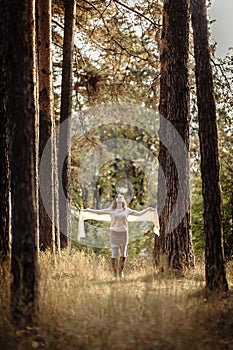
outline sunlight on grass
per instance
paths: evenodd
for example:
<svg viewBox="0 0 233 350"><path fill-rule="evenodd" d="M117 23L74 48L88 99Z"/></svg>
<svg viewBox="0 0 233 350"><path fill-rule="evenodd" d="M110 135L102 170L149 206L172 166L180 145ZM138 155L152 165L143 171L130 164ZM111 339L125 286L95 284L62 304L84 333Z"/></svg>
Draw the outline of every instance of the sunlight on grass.
<svg viewBox="0 0 233 350"><path fill-rule="evenodd" d="M156 272L151 263L140 259L132 261L127 260L125 279L113 279L110 263L110 258L98 257L93 254L89 255L79 252L70 252L62 252L62 256L55 259L48 253L40 253L39 265L40 282L39 289L39 306L40 312L38 328L38 332L43 342L30 341L30 347L24 344L19 348L15 336L10 329L6 308L2 309L0 316L4 315L0 322L0 337L5 338L6 349L18 349L46 348L56 350L66 349L127 350L177 349L182 350L203 349L232 349L233 340L232 333L233 324L232 315L233 298L231 292L208 296L204 291L205 286L203 265L198 265L194 271L187 271L180 276L168 271L164 274ZM233 267L229 263L228 268L228 279L232 288ZM0 301L6 304L7 297L3 287L0 294Z"/></svg>
<svg viewBox="0 0 233 350"><path fill-rule="evenodd" d="M201 293L204 287L204 269L200 266L194 271L187 271L182 277L176 277L170 273L163 276L157 275L151 264L134 263L133 266L129 260L125 280L113 279L109 260L103 257L89 256L81 253L63 254L62 258L53 263L52 270L49 256L42 255L40 265L41 276L40 293L41 326L45 329L50 342L50 347L54 349L65 349L68 344L70 349L75 349L78 343L79 349L189 349L195 349L197 344L203 344L203 348L208 349L208 343L211 339L211 349L214 345L214 336L211 332L211 324L209 330L204 325L205 317L215 311L214 305L208 303L205 295Z"/></svg>

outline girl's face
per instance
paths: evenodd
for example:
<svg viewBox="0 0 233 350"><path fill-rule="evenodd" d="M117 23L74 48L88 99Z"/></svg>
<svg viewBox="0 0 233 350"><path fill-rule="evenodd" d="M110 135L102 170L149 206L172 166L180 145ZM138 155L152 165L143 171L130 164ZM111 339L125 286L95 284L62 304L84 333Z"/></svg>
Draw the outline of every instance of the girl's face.
<svg viewBox="0 0 233 350"><path fill-rule="evenodd" d="M123 203L124 201L124 196L120 194L119 193L116 197L116 202L119 203Z"/></svg>

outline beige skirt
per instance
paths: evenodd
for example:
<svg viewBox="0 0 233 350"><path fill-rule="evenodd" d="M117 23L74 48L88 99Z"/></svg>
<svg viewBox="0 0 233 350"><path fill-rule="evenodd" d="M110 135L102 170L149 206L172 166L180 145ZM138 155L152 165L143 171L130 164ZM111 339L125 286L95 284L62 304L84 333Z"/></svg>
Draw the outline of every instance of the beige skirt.
<svg viewBox="0 0 233 350"><path fill-rule="evenodd" d="M128 233L127 231L119 232L114 231L110 230L110 243L116 245L124 245L128 244Z"/></svg>

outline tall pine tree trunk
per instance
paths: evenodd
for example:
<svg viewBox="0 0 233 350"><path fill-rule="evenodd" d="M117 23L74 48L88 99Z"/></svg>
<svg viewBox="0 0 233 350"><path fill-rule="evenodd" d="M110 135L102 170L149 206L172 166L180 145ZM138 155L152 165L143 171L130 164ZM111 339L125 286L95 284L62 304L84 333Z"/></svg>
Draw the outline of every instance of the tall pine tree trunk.
<svg viewBox="0 0 233 350"><path fill-rule="evenodd" d="M7 92L7 107L9 130L9 160L11 175L12 221L12 264L11 303L13 320L18 326L31 324L36 320L37 310L37 298L38 294L37 289L38 282L37 278L36 227L37 219L35 193L36 185L35 180L36 176L35 169L35 117L36 113L35 102L34 62L35 56L34 50L35 34L34 23L35 25L35 14L34 1L26 1L8 0L5 27L4 36L5 40L6 52Z"/></svg>
<svg viewBox="0 0 233 350"><path fill-rule="evenodd" d="M9 217L9 171L8 148L8 139L7 124L6 101L6 80L5 57L5 50L3 41L3 37L1 34L0 40L0 148L1 152L0 163L0 265L4 268L5 262L9 261L10 252L10 248ZM4 31L3 25L4 26L5 7L2 3L0 6L0 27L1 33Z"/></svg>
<svg viewBox="0 0 233 350"><path fill-rule="evenodd" d="M41 0L37 2L37 26L38 24L37 33L38 63L39 93L39 124L40 128L39 137L39 160L49 139L51 140L48 157L46 171L44 175L47 179L43 183L44 191L46 191L47 207L49 206L49 214L46 210L41 196L39 196L39 219L40 241L40 249L43 250L49 249L54 252L55 250L55 239L54 216L54 145L54 129L53 98L53 86L52 63L52 59L51 46L52 42L51 19L51 0Z"/></svg>
<svg viewBox="0 0 233 350"><path fill-rule="evenodd" d="M157 209L160 214L159 218L160 228L160 236L155 236L154 253L155 262L156 266L162 269L162 271L167 268L166 249L166 230L167 218L166 209L167 207L164 202L164 198L166 197L166 183L164 183L164 178L163 174L165 173L166 160L168 152L164 144L160 140L159 147L159 154L158 158L159 162L158 179L158 188ZM168 50L167 36L168 22L168 16L167 12L168 0L164 0L163 9L163 19L161 40L160 69L160 99L159 103L160 123L160 133L165 131L161 129L165 127L163 122L167 115L167 72Z"/></svg>
<svg viewBox="0 0 233 350"><path fill-rule="evenodd" d="M76 13L76 0L65 0L65 22L64 33L63 54L62 77L61 106L61 111L60 122L61 124L66 121L61 128L59 142L59 213L61 236L61 247L64 248L69 247L70 243L70 216L69 212L70 198L70 168L71 164L70 149L70 121L72 106L72 74L73 58L74 36ZM66 155L64 163L62 154Z"/></svg>
<svg viewBox="0 0 233 350"><path fill-rule="evenodd" d="M161 236L161 245L166 244L165 250L167 254L167 261L169 266L175 269L181 269L194 266L194 260L190 222L190 203L184 215L182 213L183 208L175 205L179 194L182 198L181 203L186 203L189 198L189 127L190 120L189 111L188 62L189 36L189 31L188 0L182 0L178 2L169 0L164 2L164 13L163 52L161 70L161 79L160 112L162 117L166 118L167 122L162 118L159 132L167 142L166 146L161 144L159 156L160 166L160 171L163 170L166 183L167 196L160 216ZM182 149L179 149L177 140L169 129L168 122L177 130L180 135L187 150L187 154L182 153ZM183 170L181 175L179 173L175 162L167 147L177 152L176 158L179 162L178 167ZM159 183L158 204L161 205L162 198L164 194L164 184ZM160 182L162 177L158 177Z"/></svg>
<svg viewBox="0 0 233 350"><path fill-rule="evenodd" d="M61 251L60 234L59 211L59 191L58 166L58 151L59 153L58 146L58 136L56 132L54 132L54 136L53 143L54 147L53 148L53 157L54 161L53 168L53 173L54 193L54 214L55 234L55 246L56 252L57 252L59 256Z"/></svg>
<svg viewBox="0 0 233 350"><path fill-rule="evenodd" d="M208 37L207 8L206 10L205 0L191 0L191 5L192 21L194 40L195 66L197 93L200 149L201 153L201 165L202 191L204 203L204 224L205 246L206 286L211 290L227 290L228 286L226 276L223 248L222 217L221 210L221 197L219 179L218 139L217 134L216 111L211 64L210 63L210 55Z"/></svg>

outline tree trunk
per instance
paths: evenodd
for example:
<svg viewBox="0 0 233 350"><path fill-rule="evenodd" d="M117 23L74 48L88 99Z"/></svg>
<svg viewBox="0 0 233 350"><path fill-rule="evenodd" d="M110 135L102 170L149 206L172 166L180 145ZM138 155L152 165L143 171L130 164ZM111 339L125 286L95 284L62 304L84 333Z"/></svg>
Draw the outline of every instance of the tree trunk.
<svg viewBox="0 0 233 350"><path fill-rule="evenodd" d="M9 171L8 148L7 119L6 106L6 80L5 57L5 51L3 43L3 37L1 34L0 41L0 148L1 152L0 163L0 265L4 268L5 262L9 261L10 252L10 248L9 217ZM1 11L0 16L0 29L2 33L4 30L4 21L3 19L5 15L5 8L2 3L0 6Z"/></svg>
<svg viewBox="0 0 233 350"><path fill-rule="evenodd" d="M191 5L192 21L194 40L195 67L197 91L198 117L199 123L199 134L201 157L201 165L202 191L204 203L204 225L205 247L206 285L211 290L228 290L228 285L226 275L224 259L223 242L221 204L221 197L219 179L218 139L217 135L216 112L216 108L215 104L212 71L210 61L210 56L208 36L207 10L204 0L191 0Z"/></svg>
<svg viewBox="0 0 233 350"><path fill-rule="evenodd" d="M160 236L155 235L154 253L155 263L162 271L167 268L166 249L166 228L167 220L166 207L164 202L164 198L166 198L166 190L165 192L166 185L163 174L165 173L166 161L168 151L167 150L164 144L160 141L159 144L159 154L158 158L159 162L158 177L158 184L157 207L159 215L160 231ZM168 21L168 16L167 12L168 0L164 0L163 11L163 22L161 39L160 70L160 99L159 103L160 123L160 128L159 133L165 131L161 128L165 128L163 121L167 116L167 71L168 49L167 37Z"/></svg>
<svg viewBox="0 0 233 350"><path fill-rule="evenodd" d="M160 208L165 192L164 188L165 184L161 182L161 174L159 174L159 182L158 202L161 213L160 217L161 233L161 242L165 241L166 245L165 250L167 254L167 261L169 266L175 269L181 269L194 266L194 257L193 253L190 220L189 187L189 125L190 121L189 110L188 68L187 70L188 58L189 39L188 0L183 0L176 2L168 0L164 2L164 19L163 23L164 27L162 40L163 46L161 61L161 81L160 104L160 114L162 115L159 133L163 140L166 140L166 145L161 145L159 154L160 166L160 173L163 170L166 183L167 196L165 200L163 210ZM170 127L170 122L182 139L182 147L179 147L177 137ZM170 153L171 148L176 151L176 161ZM180 201L180 207L175 205L179 195ZM182 170L182 174L178 171L177 166ZM188 203L187 208L181 203ZM183 152L185 148L187 152Z"/></svg>
<svg viewBox="0 0 233 350"><path fill-rule="evenodd" d="M12 221L12 267L11 299L12 317L17 326L32 324L36 320L37 310L37 285L38 285L37 274L36 231L37 227L35 195L35 176L35 117L36 113L35 104L34 63L35 56L34 49L35 30L34 32L35 14L34 2L12 0L8 0L5 27L8 28L4 32L6 51L7 95L7 108L9 131L9 160L11 175Z"/></svg>
<svg viewBox="0 0 233 350"><path fill-rule="evenodd" d="M71 164L70 149L70 121L72 105L72 72L74 37L75 24L76 4L76 0L65 0L65 22L64 33L63 54L62 77L61 104L61 110L60 123L67 122L62 125L60 132L59 145L59 214L61 235L60 239L62 249L70 246L70 216L69 212L70 198L70 168ZM65 155L65 161L64 161L63 155Z"/></svg>
<svg viewBox="0 0 233 350"><path fill-rule="evenodd" d="M44 174L46 181L43 181L43 189L46 193L46 205L47 211L43 204L43 199L41 195L39 197L39 219L40 241L40 249L43 250L49 249L54 252L55 248L54 210L54 158L53 160L54 152L54 126L53 103L53 83L52 68L51 45L52 41L51 22L51 0L42 0L37 2L38 25L37 34L38 60L39 95L39 124L40 128L39 137L39 159L41 159L45 146L49 140L51 139L46 169L42 170L47 172Z"/></svg>
<svg viewBox="0 0 233 350"><path fill-rule="evenodd" d="M58 170L58 153L59 151L57 145L58 144L57 139L58 138L57 133L54 133L54 138L53 143L54 141L53 153L54 165L53 167L54 171L53 175L54 189L54 214L55 234L55 245L56 251L60 256L61 249L60 236L60 232L59 213L59 189Z"/></svg>

